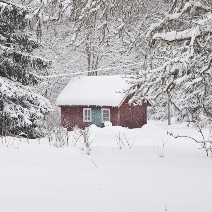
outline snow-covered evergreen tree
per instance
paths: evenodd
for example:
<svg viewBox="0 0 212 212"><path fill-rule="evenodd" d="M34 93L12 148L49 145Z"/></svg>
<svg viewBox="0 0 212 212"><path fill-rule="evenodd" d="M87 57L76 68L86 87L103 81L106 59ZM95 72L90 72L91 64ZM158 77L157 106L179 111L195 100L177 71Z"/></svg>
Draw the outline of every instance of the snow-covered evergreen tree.
<svg viewBox="0 0 212 212"><path fill-rule="evenodd" d="M49 65L49 61L32 55L32 50L38 47L37 43L28 35L25 29L27 24L26 19L27 12L25 8L9 1L0 0L0 124L1 134L3 135L11 133L16 134L21 132L19 131L25 131L30 137L37 136L33 133L35 128L40 125L45 114L51 110L51 107L47 99L36 93L39 93L32 87L40 82L39 71L46 69Z"/></svg>
<svg viewBox="0 0 212 212"><path fill-rule="evenodd" d="M190 120L198 116L202 113L208 117L212 117L212 8L211 1L203 0L191 0L185 1L177 0L173 0L169 10L165 17L156 23L152 24L146 34L146 37L149 43L149 53L146 60L145 67L140 71L139 75L135 76L134 87L135 96L133 97L132 101L139 103L145 100L149 100L153 105L167 105L166 102L161 102L162 99L168 99L173 106L180 117Z"/></svg>

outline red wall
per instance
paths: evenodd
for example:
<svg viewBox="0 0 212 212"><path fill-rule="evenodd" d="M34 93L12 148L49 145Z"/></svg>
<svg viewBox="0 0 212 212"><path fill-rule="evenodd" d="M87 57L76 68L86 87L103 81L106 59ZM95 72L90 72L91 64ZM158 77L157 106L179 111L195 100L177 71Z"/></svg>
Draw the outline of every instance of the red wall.
<svg viewBox="0 0 212 212"><path fill-rule="evenodd" d="M61 106L61 123L63 127L68 128L68 130L72 130L76 125L81 128L87 127L88 126L92 124L91 122L83 122L83 108L100 108L102 107L92 106ZM116 107L110 107L106 106L102 108L109 108L110 110L110 121L111 121L113 125L118 125L117 115L118 113L118 108ZM103 127L103 124L102 125Z"/></svg>
<svg viewBox="0 0 212 212"><path fill-rule="evenodd" d="M90 125L91 123L88 122L84 123L83 122L83 107L78 107L62 106L61 109L61 123L63 127L68 128L68 130L72 130L76 125L81 128L83 128Z"/></svg>
<svg viewBox="0 0 212 212"><path fill-rule="evenodd" d="M128 102L130 98L129 96L118 109L118 107L108 107L106 106L102 108L109 108L110 110L110 122L111 120L113 126L119 125L120 126L131 128L138 128L142 126L147 123L147 104L145 103L141 106L129 106ZM92 124L93 123L87 122L83 122L83 108L100 108L102 107L92 106L61 106L61 123L63 127L68 128L68 130L72 130L76 125L81 128L87 127L88 126Z"/></svg>
<svg viewBox="0 0 212 212"><path fill-rule="evenodd" d="M133 128L139 128L145 124L147 123L147 105L148 104L144 103L140 106L136 105L138 106L129 105L128 102L130 98L131 97L128 97L119 108L119 114L120 120L119 125L124 127Z"/></svg>

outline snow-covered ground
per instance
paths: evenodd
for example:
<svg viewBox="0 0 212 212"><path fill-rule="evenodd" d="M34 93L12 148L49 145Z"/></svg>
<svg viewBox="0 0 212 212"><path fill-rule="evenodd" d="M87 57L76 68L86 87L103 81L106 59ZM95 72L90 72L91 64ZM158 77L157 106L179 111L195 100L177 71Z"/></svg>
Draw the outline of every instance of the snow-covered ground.
<svg viewBox="0 0 212 212"><path fill-rule="evenodd" d="M206 157L204 153L194 141L187 139L175 139L167 136L167 130L177 134L193 136L197 139L199 135L195 129L183 124L175 124L168 126L163 122L150 121L147 125L138 129L127 129L119 127L91 128L92 148L90 155L84 154L79 145L73 148L72 137L70 138L68 147L58 148L48 144L47 140L30 140L28 144L26 139L11 139L8 146L0 143L0 211L5 212L79 212L158 212L168 211L173 212L212 212L212 157ZM118 135L126 146L118 149ZM130 145L134 144L131 149L127 144L126 139Z"/></svg>

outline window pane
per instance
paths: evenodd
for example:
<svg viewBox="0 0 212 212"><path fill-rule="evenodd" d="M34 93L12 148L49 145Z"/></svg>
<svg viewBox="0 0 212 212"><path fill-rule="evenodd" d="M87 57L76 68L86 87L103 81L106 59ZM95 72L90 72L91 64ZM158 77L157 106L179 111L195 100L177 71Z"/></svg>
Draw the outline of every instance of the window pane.
<svg viewBox="0 0 212 212"><path fill-rule="evenodd" d="M109 117L107 116L103 116L103 121L109 121Z"/></svg>
<svg viewBox="0 0 212 212"><path fill-rule="evenodd" d="M103 117L103 122L108 121L110 121L109 112L109 110L104 110L102 111L103 115L102 113Z"/></svg>
<svg viewBox="0 0 212 212"><path fill-rule="evenodd" d="M89 108L84 108L83 111L83 120L86 122L90 122L91 120L91 109Z"/></svg>

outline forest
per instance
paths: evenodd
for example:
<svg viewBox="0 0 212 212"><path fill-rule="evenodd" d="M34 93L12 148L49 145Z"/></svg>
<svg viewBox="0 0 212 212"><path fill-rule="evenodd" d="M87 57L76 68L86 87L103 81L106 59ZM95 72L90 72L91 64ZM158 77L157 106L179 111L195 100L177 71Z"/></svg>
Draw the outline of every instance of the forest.
<svg viewBox="0 0 212 212"><path fill-rule="evenodd" d="M145 101L149 101L152 106L149 112L149 118L160 120L170 119L174 116L180 122L185 121L192 122L198 119L204 120L206 125L210 124L212 115L212 53L211 49L212 35L212 3L208 0L185 1L177 0L153 0L149 1L143 0L130 1L126 0L9 0L0 0L0 7L1 24L0 33L1 51L0 74L1 96L0 103L1 135L16 135L24 131L30 138L34 138L45 135L46 125L53 123L59 124L55 101L59 93L72 77L83 75L114 75L118 74L127 77L132 85L130 91L133 95L129 103L134 104L141 104Z"/></svg>

